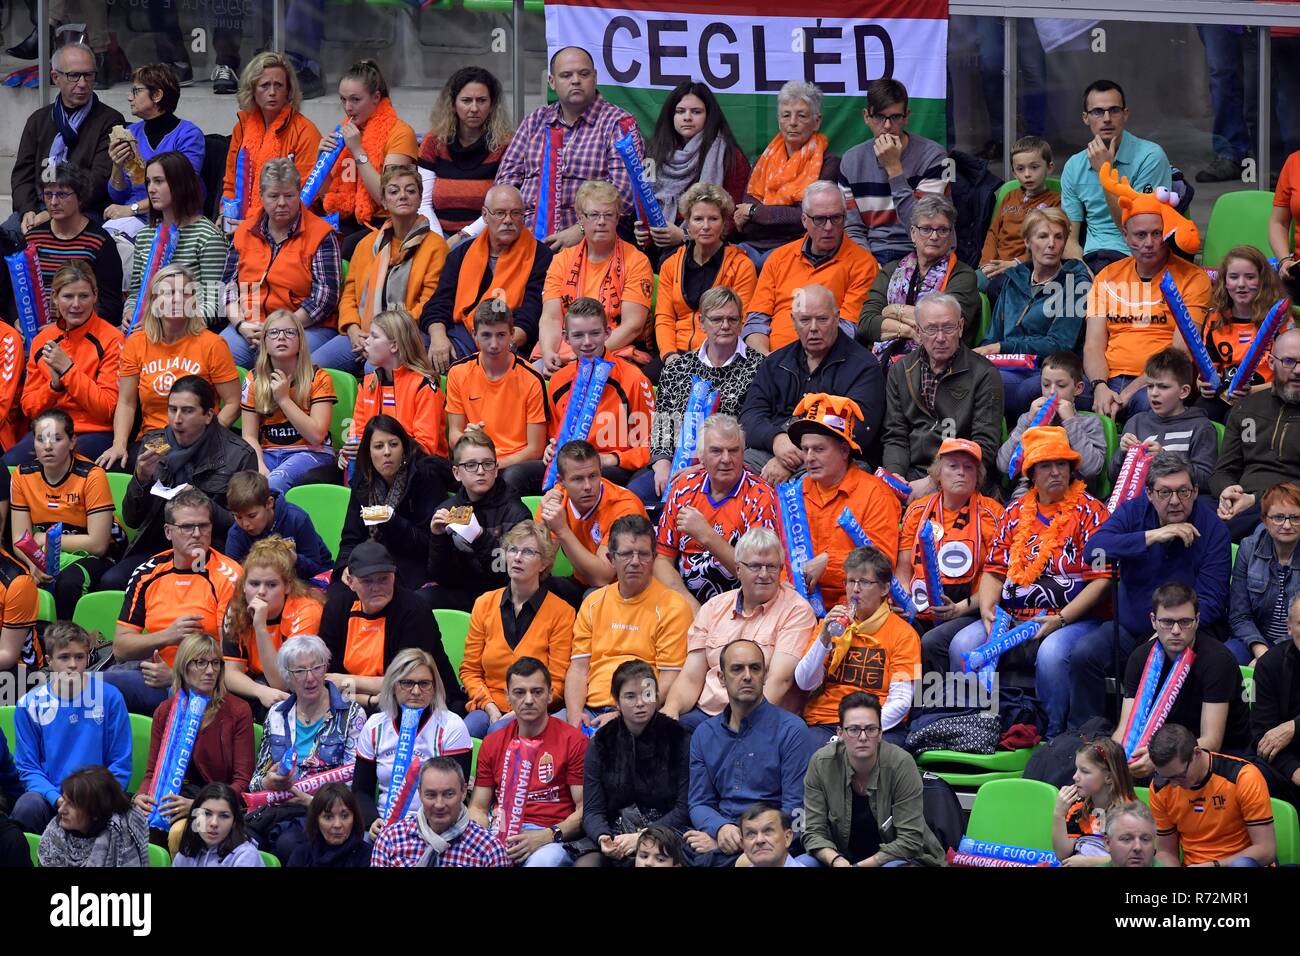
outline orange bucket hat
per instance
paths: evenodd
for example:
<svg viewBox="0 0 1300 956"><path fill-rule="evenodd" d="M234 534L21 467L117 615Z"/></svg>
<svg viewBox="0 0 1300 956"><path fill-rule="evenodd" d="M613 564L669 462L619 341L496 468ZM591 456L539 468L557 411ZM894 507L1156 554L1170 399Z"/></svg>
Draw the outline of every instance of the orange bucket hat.
<svg viewBox="0 0 1300 956"><path fill-rule="evenodd" d="M1037 426L1026 430L1022 435L1021 441L1024 452L1021 466L1024 474L1028 475L1034 465L1046 461L1066 460L1076 467L1081 463L1081 455L1070 446L1066 430L1059 426Z"/></svg>

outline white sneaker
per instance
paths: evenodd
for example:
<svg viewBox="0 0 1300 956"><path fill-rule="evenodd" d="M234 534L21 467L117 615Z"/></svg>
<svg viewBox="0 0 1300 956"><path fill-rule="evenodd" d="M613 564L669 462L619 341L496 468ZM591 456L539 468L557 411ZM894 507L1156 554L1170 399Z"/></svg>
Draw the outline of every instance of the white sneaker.
<svg viewBox="0 0 1300 956"><path fill-rule="evenodd" d="M238 90L238 78L235 72L231 67L224 65L216 65L212 72L211 78L214 94L235 94Z"/></svg>

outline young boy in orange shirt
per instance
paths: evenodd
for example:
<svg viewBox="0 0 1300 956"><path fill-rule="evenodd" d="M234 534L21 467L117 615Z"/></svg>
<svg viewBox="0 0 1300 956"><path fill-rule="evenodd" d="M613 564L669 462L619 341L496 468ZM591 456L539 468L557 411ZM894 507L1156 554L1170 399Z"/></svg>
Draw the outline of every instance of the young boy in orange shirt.
<svg viewBox="0 0 1300 956"><path fill-rule="evenodd" d="M980 258L980 270L990 281L1026 259L1027 245L1021 234L1025 216L1033 208L1060 207L1061 191L1047 187L1047 179L1055 170L1050 143L1038 136L1025 136L1012 146L1011 162L1019 187L1006 195L997 210L987 234ZM991 299L996 299L1002 283L991 281L985 291Z"/></svg>

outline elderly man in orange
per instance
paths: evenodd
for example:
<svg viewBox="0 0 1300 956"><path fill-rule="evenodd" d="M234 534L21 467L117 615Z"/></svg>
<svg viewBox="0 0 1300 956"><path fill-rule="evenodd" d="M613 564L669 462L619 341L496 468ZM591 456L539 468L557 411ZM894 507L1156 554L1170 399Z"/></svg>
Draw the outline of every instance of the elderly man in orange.
<svg viewBox="0 0 1300 956"><path fill-rule="evenodd" d="M1106 163L1099 172L1104 189L1119 199L1123 235L1133 255L1111 264L1098 273L1088 297L1084 365L1088 378L1094 382L1093 411L1119 420L1150 409L1143 370L1147 358L1171 345L1186 352L1190 350L1182 335L1175 335L1176 324L1159 284L1168 270L1186 305L1191 319L1200 329L1210 306L1212 287L1206 272L1191 261L1174 254L1173 242L1190 256L1199 250L1200 242L1196 227L1156 194L1137 193Z"/></svg>
<svg viewBox="0 0 1300 956"><path fill-rule="evenodd" d="M741 335L747 347L767 355L797 339L792 316L795 297L804 286L817 283L829 289L839 304L839 314L845 334L852 338L864 303L880 269L874 255L845 236L846 204L844 194L835 183L819 179L808 186L802 200L802 219L805 235L777 248L767 257L753 294L747 304L747 316Z"/></svg>
<svg viewBox="0 0 1300 956"><path fill-rule="evenodd" d="M808 589L818 588L827 609L845 601L843 561L855 545L837 520L846 506L858 520L873 545L895 563L897 557L901 505L895 494L880 480L864 471L853 459L854 452L861 454L861 447L853 440L853 428L864 417L857 403L844 397L819 393L805 395L793 412L798 419L788 429L789 438L801 449L806 473L801 483L813 558L802 566Z"/></svg>

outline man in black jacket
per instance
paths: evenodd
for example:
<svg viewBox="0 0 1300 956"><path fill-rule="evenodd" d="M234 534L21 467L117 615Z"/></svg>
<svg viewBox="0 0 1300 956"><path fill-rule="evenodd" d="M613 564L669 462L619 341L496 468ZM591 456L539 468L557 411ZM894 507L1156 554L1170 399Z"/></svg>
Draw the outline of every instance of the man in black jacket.
<svg viewBox="0 0 1300 956"><path fill-rule="evenodd" d="M213 517L212 539L223 543L234 521L225 504L229 480L237 471L257 469L256 456L249 444L217 420L215 389L208 380L196 375L187 375L174 382L168 398L168 426L143 435L139 456L122 502L122 516L126 524L139 530L122 559L101 578L101 589L123 589L134 570L152 555L169 547L163 530L165 501L185 484L203 491L211 498ZM161 453L150 448L166 446Z"/></svg>
<svg viewBox="0 0 1300 956"><path fill-rule="evenodd" d="M760 365L742 406L740 418L746 438L745 465L772 485L784 482L803 466L803 454L786 432L795 420L794 409L806 393L824 393L848 397L857 403L865 418L854 429L854 438L870 462L877 459L878 434L885 406L884 376L873 354L840 330L838 310L834 295L822 285L805 285L794 297L792 318L799 341L772 352Z"/></svg>
<svg viewBox="0 0 1300 956"><path fill-rule="evenodd" d="M29 116L23 129L11 174L13 215L0 226L7 245L14 249L21 247L25 230L50 219L41 198L42 172L48 165L68 161L87 172L92 188L82 208L94 217L108 205L107 183L112 166L107 152L110 128L126 123L120 113L100 102L94 93L96 67L94 53L83 44L68 44L57 50L52 58L52 79L59 92L53 104L36 111Z"/></svg>
<svg viewBox="0 0 1300 956"><path fill-rule="evenodd" d="M508 585L509 581L500 547L501 538L517 523L532 520L531 512L499 476L495 445L485 431L474 429L464 433L452 449L453 473L462 489L444 502L432 517L429 573L435 584L428 595L434 608L449 608L470 612L479 594ZM458 509L472 508L472 515L457 514Z"/></svg>
<svg viewBox="0 0 1300 956"><path fill-rule="evenodd" d="M1296 732L1296 722L1300 717L1300 596L1289 607L1288 628L1292 640L1274 646L1254 663L1254 700L1250 715L1253 761L1263 774L1272 795L1296 803L1300 800L1300 736Z"/></svg>

